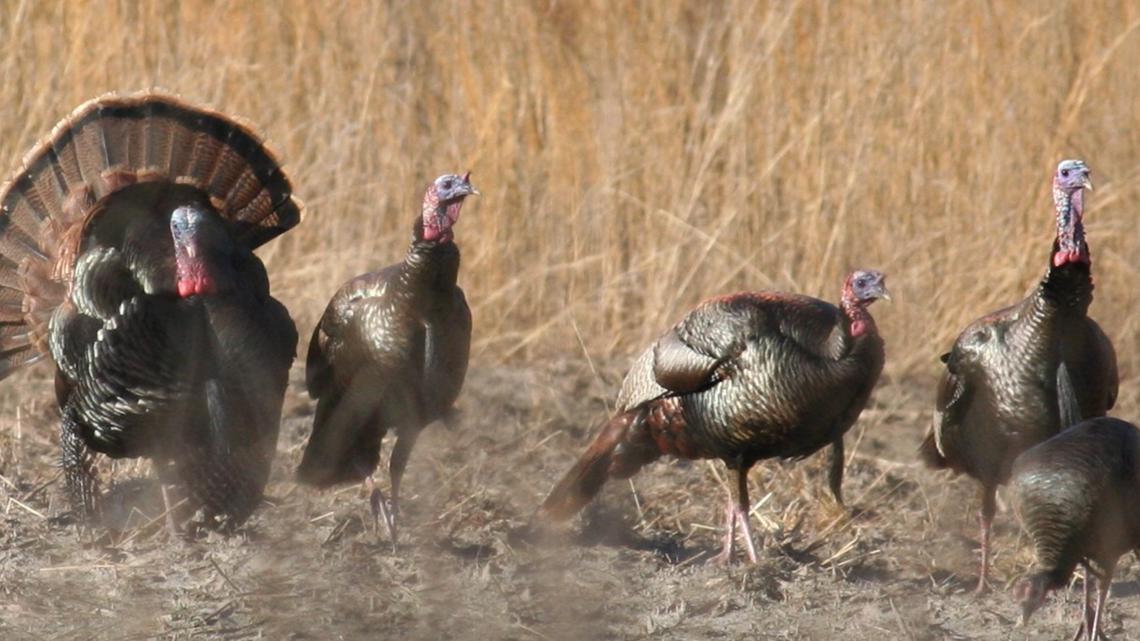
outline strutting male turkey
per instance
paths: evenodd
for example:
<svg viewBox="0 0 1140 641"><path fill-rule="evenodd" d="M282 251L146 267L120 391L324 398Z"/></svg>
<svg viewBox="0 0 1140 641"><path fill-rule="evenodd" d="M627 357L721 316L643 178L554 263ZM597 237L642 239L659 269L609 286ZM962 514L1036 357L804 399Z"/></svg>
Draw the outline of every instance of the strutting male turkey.
<svg viewBox="0 0 1140 641"><path fill-rule="evenodd" d="M757 461L770 458L803 458L831 444L829 486L840 503L844 460L843 436L864 409L884 363L884 345L867 307L878 298L889 299L883 273L859 269L845 278L839 307L811 297L775 292L748 292L712 299L695 308L640 356L625 377L617 400L617 412L603 427L579 460L554 488L539 510L539 518L566 520L580 510L598 493L608 478L625 479L664 454L687 459L718 458L737 473L736 488L727 505L724 549L716 560L731 561L737 525L742 532L750 560L757 561L750 530L747 473Z"/></svg>
<svg viewBox="0 0 1140 641"><path fill-rule="evenodd" d="M107 95L81 105L26 156L23 167L0 193L0 376L49 354L56 366L56 392L61 414L61 446L66 485L75 512L88 518L99 513L98 486L90 453L153 459L161 479L181 487L193 507L202 509L203 526L231 528L244 522L259 503L274 454L288 369L295 356L297 333L287 310L270 296L267 272L252 250L299 223L301 210L279 165L252 130L225 116L155 92L125 96Z"/></svg>
<svg viewBox="0 0 1140 641"><path fill-rule="evenodd" d="M306 380L309 393L317 402L313 429L296 476L301 482L319 487L363 480L370 490L369 498L373 516L384 520L392 545L396 546L400 483L411 451L421 430L428 424L448 417L464 382L469 357L472 321L463 291L456 284L461 257L452 232L466 197L480 193L470 184L469 175L444 174L426 189L420 216L415 219L412 242L403 261L350 280L333 296L313 333L307 357ZM381 442L390 428L397 432L389 464L391 499L387 500L373 482L372 474L379 462Z"/></svg>
<svg viewBox="0 0 1140 641"><path fill-rule="evenodd" d="M1140 435L1135 426L1115 418L1101 417L1082 422L1024 452L1013 464L1011 483L1015 507L1035 546L1036 562L1033 572L1014 586L1014 598L1022 605L1023 624L1043 602L1048 592L1066 586L1076 566L1081 563L1085 568L1083 617L1075 638L1085 632L1090 641L1098 639L1104 605L1118 558L1130 550L1140 550L1140 512L1135 508L1140 501ZM1091 601L1091 590L1094 579L1098 589L1095 608Z"/></svg>
<svg viewBox="0 0 1140 641"><path fill-rule="evenodd" d="M995 509L995 488L1007 480L1012 462L1022 451L1084 418L1103 416L1116 402L1118 379L1113 345L1087 311L1092 301L1091 259L1083 227L1083 190L1092 188L1088 167L1079 160L1061 161L1052 180L1056 217L1056 234L1045 277L1025 300L974 321L958 336L951 351L941 357L946 367L939 384L934 422L920 449L927 466L962 472L981 481L981 567L977 590L985 590L989 561L989 532Z"/></svg>

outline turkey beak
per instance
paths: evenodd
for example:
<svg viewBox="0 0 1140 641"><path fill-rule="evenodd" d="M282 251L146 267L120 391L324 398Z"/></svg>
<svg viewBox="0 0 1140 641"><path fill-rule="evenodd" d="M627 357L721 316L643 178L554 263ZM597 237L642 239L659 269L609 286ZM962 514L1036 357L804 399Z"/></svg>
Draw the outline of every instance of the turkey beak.
<svg viewBox="0 0 1140 641"><path fill-rule="evenodd" d="M1090 191L1094 191L1093 186L1090 176L1086 173L1082 178L1082 182L1081 184L1082 188L1086 189Z"/></svg>
<svg viewBox="0 0 1140 641"><path fill-rule="evenodd" d="M196 246L193 242L186 244L185 250L187 257L191 259L195 258L197 253Z"/></svg>
<svg viewBox="0 0 1140 641"><path fill-rule="evenodd" d="M892 297L885 284L880 282L879 287L878 297L888 302L892 302Z"/></svg>
<svg viewBox="0 0 1140 641"><path fill-rule="evenodd" d="M466 195L482 195L470 182L470 176L471 172L467 171L463 177L463 182L466 188Z"/></svg>

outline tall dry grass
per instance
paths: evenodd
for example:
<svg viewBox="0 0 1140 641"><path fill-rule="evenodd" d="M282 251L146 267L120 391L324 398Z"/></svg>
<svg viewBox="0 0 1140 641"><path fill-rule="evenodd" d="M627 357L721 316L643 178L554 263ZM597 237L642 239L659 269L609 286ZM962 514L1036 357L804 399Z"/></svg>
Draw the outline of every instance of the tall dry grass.
<svg viewBox="0 0 1140 641"><path fill-rule="evenodd" d="M1094 311L1115 341L1127 376L1124 396L1134 415L1140 332L1136 217L1140 193L1140 6L1127 1L861 2L593 2L477 0L457 3L385 2L5 2L0 5L0 164L12 163L74 105L100 92L160 86L254 121L284 159L308 212L305 224L264 249L276 290L307 333L332 291L347 277L401 257L424 185L439 172L469 169L485 196L467 205L457 233L466 258L461 278L476 314L475 360L622 355L633 352L703 296L743 288L785 288L835 299L844 271L859 265L885 269L898 303L875 309L888 342L890 375L931 374L938 354L969 319L1022 297L1044 270L1053 226L1047 181L1059 158L1082 157L1092 166L1097 187L1088 219L1098 290Z"/></svg>

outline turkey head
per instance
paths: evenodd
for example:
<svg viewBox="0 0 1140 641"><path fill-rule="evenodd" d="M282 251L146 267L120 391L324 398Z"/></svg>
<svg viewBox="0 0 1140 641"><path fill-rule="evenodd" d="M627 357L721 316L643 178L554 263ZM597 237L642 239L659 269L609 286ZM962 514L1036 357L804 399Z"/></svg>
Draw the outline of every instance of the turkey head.
<svg viewBox="0 0 1140 641"><path fill-rule="evenodd" d="M469 181L470 171L464 175L444 174L437 178L428 188L424 197L422 212L423 240L444 243L453 239L452 226L457 222L464 199L468 196L480 194Z"/></svg>

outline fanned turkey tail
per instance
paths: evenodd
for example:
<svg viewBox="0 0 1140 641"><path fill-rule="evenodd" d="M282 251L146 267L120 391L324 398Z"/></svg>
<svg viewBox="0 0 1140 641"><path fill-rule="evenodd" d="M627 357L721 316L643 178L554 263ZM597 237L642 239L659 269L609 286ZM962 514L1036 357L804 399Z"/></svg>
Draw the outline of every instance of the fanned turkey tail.
<svg viewBox="0 0 1140 641"><path fill-rule="evenodd" d="M49 137L34 146L11 179L0 188L0 379L48 354L48 323L55 309L64 302L87 225L99 211L98 203L110 194L138 183L166 182L200 188L231 227L236 238L252 250L300 222L300 203L292 197L290 184L276 160L251 129L222 114L188 104L177 98L150 91L127 95L108 94L84 103L55 127Z"/></svg>
<svg viewBox="0 0 1140 641"><path fill-rule="evenodd" d="M563 521L575 515L596 496L609 478L628 478L643 466L659 457L661 452L651 440L641 444L639 438L647 413L646 408L641 407L616 415L605 424L585 452L554 488L539 509L538 517L546 520Z"/></svg>

